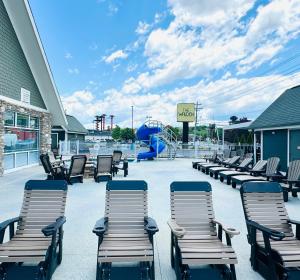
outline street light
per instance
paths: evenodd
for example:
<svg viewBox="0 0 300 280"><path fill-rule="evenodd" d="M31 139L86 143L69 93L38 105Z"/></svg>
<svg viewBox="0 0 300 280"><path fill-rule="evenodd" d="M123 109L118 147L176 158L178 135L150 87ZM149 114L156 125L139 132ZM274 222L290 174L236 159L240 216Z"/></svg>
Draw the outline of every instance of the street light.
<svg viewBox="0 0 300 280"><path fill-rule="evenodd" d="M133 137L134 135L133 120L133 107L134 107L132 104L131 109L131 122L132 134L133 139L135 137ZM133 141L134 139L131 140Z"/></svg>

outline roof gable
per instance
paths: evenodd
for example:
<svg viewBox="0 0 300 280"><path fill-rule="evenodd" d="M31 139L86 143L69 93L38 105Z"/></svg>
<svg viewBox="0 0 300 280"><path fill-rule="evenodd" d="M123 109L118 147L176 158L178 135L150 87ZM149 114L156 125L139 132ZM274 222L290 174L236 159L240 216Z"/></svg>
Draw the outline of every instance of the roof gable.
<svg viewBox="0 0 300 280"><path fill-rule="evenodd" d="M296 86L287 90L282 94L262 113L252 124L249 128L254 129L273 128L278 127L287 127L291 126L300 125L300 86Z"/></svg>
<svg viewBox="0 0 300 280"><path fill-rule="evenodd" d="M87 134L88 132L86 128L73 116L69 115L66 115L66 116L68 123L68 127L67 125L68 131L68 133L74 133Z"/></svg>

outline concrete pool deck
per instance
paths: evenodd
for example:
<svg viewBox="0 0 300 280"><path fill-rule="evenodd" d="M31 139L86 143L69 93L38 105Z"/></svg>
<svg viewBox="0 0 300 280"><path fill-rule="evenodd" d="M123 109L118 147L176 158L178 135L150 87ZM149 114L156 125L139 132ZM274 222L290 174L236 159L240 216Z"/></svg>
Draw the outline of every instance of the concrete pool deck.
<svg viewBox="0 0 300 280"><path fill-rule="evenodd" d="M155 236L155 250L156 280L167 280L176 279L170 264L169 250L170 246L170 231L166 223L170 216L169 187L171 182L181 180L207 181L212 184L214 208L216 219L228 226L236 228L242 233L231 240L238 257L239 263L236 267L237 273L237 279L246 280L254 280L263 279L260 275L252 270L249 261L250 247L247 242L246 235L246 229L239 191L192 168L192 159L178 159L171 161L161 159L157 161L133 162L129 164L129 176L125 179L142 179L148 183L149 195L149 215L156 220L160 230ZM95 280L96 274L97 237L92 232L95 222L104 215L105 183L96 183L91 179L85 179L83 184L76 184L69 186L66 210L67 221L64 227L63 261L52 277L53 280ZM46 179L42 167L38 166L12 173L0 178L0 222L19 215L22 202L25 182L30 179ZM299 220L300 198L291 198L286 205L290 218ZM115 180L123 179L122 173L113 179Z"/></svg>

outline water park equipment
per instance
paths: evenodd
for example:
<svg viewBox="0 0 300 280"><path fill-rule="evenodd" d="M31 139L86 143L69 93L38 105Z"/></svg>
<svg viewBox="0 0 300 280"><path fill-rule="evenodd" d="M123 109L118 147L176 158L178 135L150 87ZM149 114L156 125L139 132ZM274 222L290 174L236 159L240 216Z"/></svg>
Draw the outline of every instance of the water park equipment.
<svg viewBox="0 0 300 280"><path fill-rule="evenodd" d="M166 149L167 149L168 159L174 159L176 155L176 150L177 138L173 131L167 126L165 126L159 121L153 120L149 120L137 129L136 135L137 139L148 145L150 150L147 152L142 152L137 155L137 160L146 159L152 159L156 157Z"/></svg>

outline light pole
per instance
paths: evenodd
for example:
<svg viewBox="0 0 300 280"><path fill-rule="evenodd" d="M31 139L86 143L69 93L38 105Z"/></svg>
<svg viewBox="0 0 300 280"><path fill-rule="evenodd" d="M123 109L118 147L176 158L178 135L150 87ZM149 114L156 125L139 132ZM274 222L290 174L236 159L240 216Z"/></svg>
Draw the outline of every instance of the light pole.
<svg viewBox="0 0 300 280"><path fill-rule="evenodd" d="M133 122L133 107L134 107L132 104L131 109L131 121L132 135L133 139L132 137L132 143L134 139L134 135Z"/></svg>

